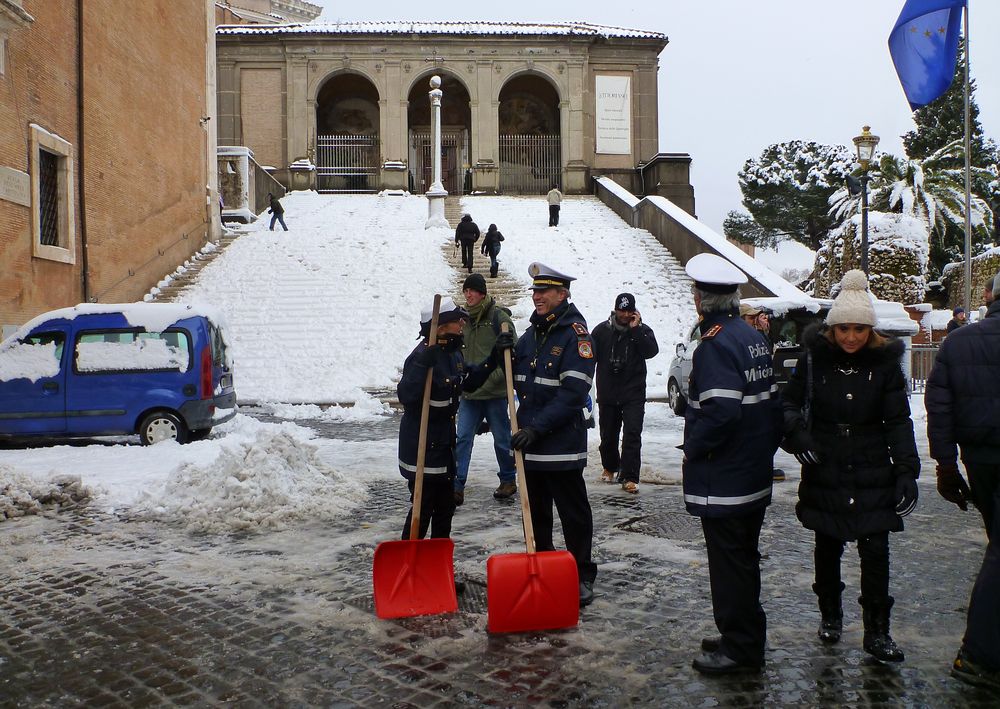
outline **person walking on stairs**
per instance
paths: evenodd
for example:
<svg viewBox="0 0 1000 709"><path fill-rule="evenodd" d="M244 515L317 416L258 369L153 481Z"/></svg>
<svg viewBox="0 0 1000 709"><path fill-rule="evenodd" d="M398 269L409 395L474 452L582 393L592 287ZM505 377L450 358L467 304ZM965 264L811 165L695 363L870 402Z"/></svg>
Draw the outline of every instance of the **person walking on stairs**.
<svg viewBox="0 0 1000 709"><path fill-rule="evenodd" d="M497 229L496 224L490 224L487 232L484 237L484 242L481 248L481 253L488 256L491 262L490 275L491 278L496 278L498 271L498 263L497 256L501 248L501 244L504 240L504 236Z"/></svg>
<svg viewBox="0 0 1000 709"><path fill-rule="evenodd" d="M464 214L460 222L456 228L455 237L455 243L461 245L462 253L462 264L463 268L467 268L470 275L473 271L474 244L481 237L481 232L469 214Z"/></svg>

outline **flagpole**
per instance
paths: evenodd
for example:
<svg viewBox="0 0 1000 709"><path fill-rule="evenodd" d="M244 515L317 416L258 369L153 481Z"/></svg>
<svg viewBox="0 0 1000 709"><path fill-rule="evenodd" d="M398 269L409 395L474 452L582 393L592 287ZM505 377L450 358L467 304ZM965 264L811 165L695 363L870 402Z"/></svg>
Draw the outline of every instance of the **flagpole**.
<svg viewBox="0 0 1000 709"><path fill-rule="evenodd" d="M971 312L972 275L971 262L971 134L970 99L970 47L969 24L969 1L965 2L964 19L965 48L966 50L964 80L964 135L965 159L965 241L964 245L965 253L964 276L965 285L964 300L964 308L966 313Z"/></svg>

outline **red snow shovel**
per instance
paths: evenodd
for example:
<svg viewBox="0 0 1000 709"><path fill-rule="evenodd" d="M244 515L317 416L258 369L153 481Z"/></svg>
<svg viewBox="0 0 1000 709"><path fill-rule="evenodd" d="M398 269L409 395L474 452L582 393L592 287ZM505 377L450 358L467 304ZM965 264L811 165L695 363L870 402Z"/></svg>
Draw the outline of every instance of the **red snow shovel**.
<svg viewBox="0 0 1000 709"><path fill-rule="evenodd" d="M409 540L382 542L376 546L373 563L373 584L376 615L382 619L447 613L457 611L457 599L454 578L453 558L454 544L450 538L419 539L420 517L433 367L427 373L422 404ZM428 343L435 343L441 296L435 294Z"/></svg>
<svg viewBox="0 0 1000 709"><path fill-rule="evenodd" d="M576 561L569 551L550 551L536 552L522 453L515 449L514 453L524 533L527 553L493 555L487 561L488 630L493 633L533 631L575 627L579 622L579 583ZM512 434L518 431L514 399L511 350L505 350L504 355L507 394ZM508 323L502 323L502 331L508 332Z"/></svg>

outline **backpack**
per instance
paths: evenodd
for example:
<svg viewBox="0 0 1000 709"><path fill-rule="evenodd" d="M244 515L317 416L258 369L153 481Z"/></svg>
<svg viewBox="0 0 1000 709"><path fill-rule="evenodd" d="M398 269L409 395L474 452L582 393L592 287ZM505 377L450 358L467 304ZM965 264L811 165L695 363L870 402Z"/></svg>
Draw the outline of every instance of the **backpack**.
<svg viewBox="0 0 1000 709"><path fill-rule="evenodd" d="M496 336L501 333L499 312L501 310L509 316L513 315L511 309L505 306L500 305L494 301L494 310L492 314L492 326Z"/></svg>

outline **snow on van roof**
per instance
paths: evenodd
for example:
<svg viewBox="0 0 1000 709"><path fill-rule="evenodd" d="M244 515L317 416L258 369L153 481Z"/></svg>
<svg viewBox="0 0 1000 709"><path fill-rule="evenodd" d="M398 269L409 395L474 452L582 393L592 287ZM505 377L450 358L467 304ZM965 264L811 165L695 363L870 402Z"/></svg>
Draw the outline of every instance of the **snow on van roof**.
<svg viewBox="0 0 1000 709"><path fill-rule="evenodd" d="M122 313L129 325L153 332L165 330L178 321L187 318L199 316L205 317L219 328L225 329L225 319L220 311L214 307L203 303L182 304L178 303L157 303L138 302L134 303L84 303L43 313L21 326L8 340L16 340L24 337L34 328L47 321L54 319L72 320L81 315L117 313Z"/></svg>
<svg viewBox="0 0 1000 709"><path fill-rule="evenodd" d="M877 321L876 329L884 333L900 336L911 336L917 334L919 327L918 323L911 319L904 307L898 302L880 300L870 295L876 315ZM765 297L747 298L740 301L765 309L771 313L780 316L786 314L789 310L802 308L812 313L817 313L823 308L829 308L834 300L827 298L818 298L804 294L800 297L793 298L783 297Z"/></svg>

